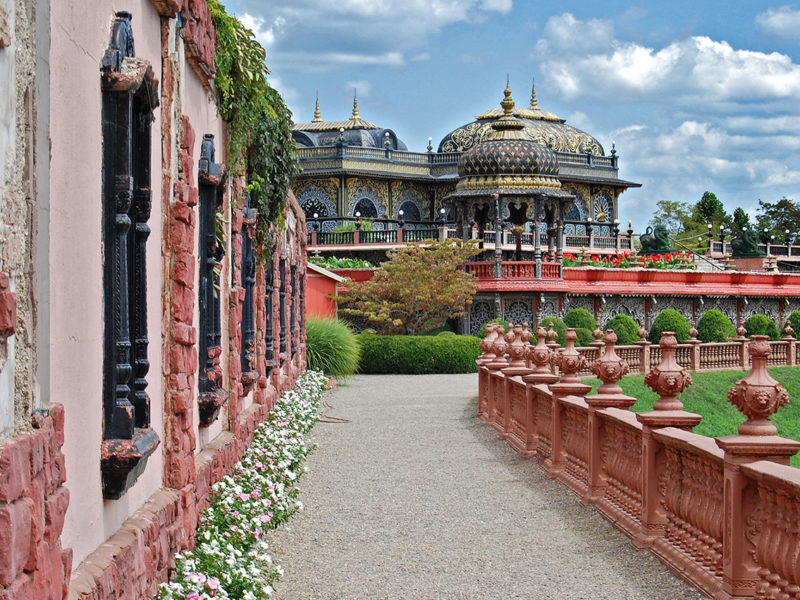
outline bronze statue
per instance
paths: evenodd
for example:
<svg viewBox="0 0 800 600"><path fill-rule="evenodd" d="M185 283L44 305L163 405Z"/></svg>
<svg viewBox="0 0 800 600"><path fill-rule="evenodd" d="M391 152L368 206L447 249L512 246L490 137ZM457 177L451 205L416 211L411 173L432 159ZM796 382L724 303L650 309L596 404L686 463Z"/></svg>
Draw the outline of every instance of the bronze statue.
<svg viewBox="0 0 800 600"><path fill-rule="evenodd" d="M765 257L765 253L759 250L758 245L758 240L756 232L751 229L745 229L741 231L740 236L732 240L731 244L732 250L732 257L737 258Z"/></svg>
<svg viewBox="0 0 800 600"><path fill-rule="evenodd" d="M670 245L669 235L667 230L663 225L658 225L654 228L648 226L645 233L641 235L639 239L641 247L639 254L643 255L662 254L675 251Z"/></svg>

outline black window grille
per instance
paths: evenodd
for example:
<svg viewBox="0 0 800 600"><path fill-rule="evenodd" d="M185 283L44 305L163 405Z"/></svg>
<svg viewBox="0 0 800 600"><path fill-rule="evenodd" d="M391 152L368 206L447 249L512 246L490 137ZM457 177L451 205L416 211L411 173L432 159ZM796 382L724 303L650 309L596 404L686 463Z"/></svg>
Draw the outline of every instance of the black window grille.
<svg viewBox="0 0 800 600"><path fill-rule="evenodd" d="M220 365L221 347L221 330L220 279L221 261L225 254L225 249L218 233L217 214L223 204L226 175L220 164L214 162L215 158L214 135L206 134L203 139L199 164L199 299L200 303L199 318L199 379L198 383L200 426L209 426L217 417L220 409L228 395L221 385L222 373Z"/></svg>
<svg viewBox="0 0 800 600"><path fill-rule="evenodd" d="M256 210L250 207L250 198L248 193L245 198L245 205L243 211L244 224L242 230L242 283L245 293L242 315L241 332L241 358L242 382L246 385L252 385L257 378L255 363L255 325L254 302L254 290L256 278L256 260L251 230L255 223Z"/></svg>
<svg viewBox="0 0 800 600"><path fill-rule="evenodd" d="M280 279L279 302L279 324L280 328L279 339L279 350L281 355L285 354L287 349L286 334L286 294L287 288L286 265L286 258L281 258L279 262L279 275Z"/></svg>
<svg viewBox="0 0 800 600"><path fill-rule="evenodd" d="M150 168L151 130L154 109L159 105L157 83L150 64L135 57L130 13L118 11L112 27L111 39L101 64L103 156L103 230L104 254L103 281L104 302L103 441L101 464L104 498L118 499L131 487L144 469L148 457L159 444L158 436L150 427L150 401L147 391L148 360L146 243L151 230L148 225L151 209Z"/></svg>
<svg viewBox="0 0 800 600"><path fill-rule="evenodd" d="M266 343L265 355L267 371L267 376L271 373L272 369L275 365L274 348L274 266L273 259L271 256L265 267L265 345Z"/></svg>
<svg viewBox="0 0 800 600"><path fill-rule="evenodd" d="M296 353L298 344L296 316L299 299L297 280L297 269L296 265L291 265L290 270L291 300L290 313L290 332L291 354L293 357Z"/></svg>

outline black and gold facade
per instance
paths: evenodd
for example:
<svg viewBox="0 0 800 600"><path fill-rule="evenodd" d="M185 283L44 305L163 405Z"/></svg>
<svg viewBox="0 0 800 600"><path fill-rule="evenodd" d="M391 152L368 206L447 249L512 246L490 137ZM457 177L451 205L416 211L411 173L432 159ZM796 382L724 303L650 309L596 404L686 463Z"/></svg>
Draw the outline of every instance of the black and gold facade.
<svg viewBox="0 0 800 600"><path fill-rule="evenodd" d="M427 152L409 152L394 132L362 119L355 99L351 118L338 121L323 121L318 104L312 122L293 125L293 136L297 145L302 171L293 184L295 194L307 217L352 217L359 213L362 218L398 219L401 211L404 221L440 221L443 206L450 221L451 205L442 201L454 192L459 179L491 169L493 165L481 163L481 156L490 162L497 153L483 157L480 146L491 139L495 123L503 117L504 109L497 107L478 115L476 120L446 134L435 151L429 142ZM499 171L525 171L534 162L536 174L529 183L534 187L550 187L556 183L576 198L565 215L565 231L582 228L579 222L594 221L597 235L609 235L617 215L617 200L625 189L640 185L618 178L618 157L614 148L608 156L594 137L567 124L557 116L539 108L534 89L529 107L513 107L513 117L523 125L518 137L536 144L521 144L518 140L494 141L508 145L503 154L508 164L493 166ZM459 165L459 159L471 149L469 160ZM528 151L533 145L541 151L532 156ZM322 223L322 229L333 228L335 223Z"/></svg>

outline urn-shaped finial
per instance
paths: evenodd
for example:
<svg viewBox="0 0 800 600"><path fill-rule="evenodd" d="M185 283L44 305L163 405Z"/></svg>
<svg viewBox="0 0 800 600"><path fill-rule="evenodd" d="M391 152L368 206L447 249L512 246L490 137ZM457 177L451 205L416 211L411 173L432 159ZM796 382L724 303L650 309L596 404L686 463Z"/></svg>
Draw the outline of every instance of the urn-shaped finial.
<svg viewBox="0 0 800 600"><path fill-rule="evenodd" d="M528 358L534 366L533 371L534 374L551 374L550 366L551 360L551 350L546 346L547 333L543 326L539 326L536 331L537 341L536 345L528 348L527 354Z"/></svg>
<svg viewBox="0 0 800 600"><path fill-rule="evenodd" d="M769 436L777 434L777 428L767 419L782 406L789 403L789 395L787 391L782 385L769 375L766 369L767 360L771 352L768 335L753 335L748 345L748 350L751 358L752 366L750 373L736 384L728 393L728 401L735 405L747 418L746 422L739 426L738 431L740 435L750 435Z"/></svg>
<svg viewBox="0 0 800 600"><path fill-rule="evenodd" d="M505 355L508 349L508 344L505 338L508 334L503 335L503 329L502 325L498 324L498 334L492 345L491 349L495 356L495 357L489 365L490 368L503 368L508 365Z"/></svg>
<svg viewBox="0 0 800 600"><path fill-rule="evenodd" d="M504 338L508 344L507 350L509 362L509 367L526 367L525 356L525 341L523 338L524 332L527 332L527 324L524 326L519 324L515 325L509 324L509 331Z"/></svg>
<svg viewBox="0 0 800 600"><path fill-rule="evenodd" d="M791 326L790 324L787 324L784 330L785 334L786 334L786 338L793 338L794 336L794 331L795 331Z"/></svg>
<svg viewBox="0 0 800 600"><path fill-rule="evenodd" d="M639 339L638 339L637 343L650 343L647 339L647 331L644 326L644 323L640 323L637 333Z"/></svg>
<svg viewBox="0 0 800 600"><path fill-rule="evenodd" d="M560 347L557 341L558 336L558 332L554 331L554 323L551 321L546 335L547 339L547 345L550 349L554 351Z"/></svg>
<svg viewBox="0 0 800 600"><path fill-rule="evenodd" d="M603 346L603 338L604 336L598 321L596 321L596 327L592 334L594 341L590 343L590 346L600 347Z"/></svg>
<svg viewBox="0 0 800 600"><path fill-rule="evenodd" d="M618 338L614 330L608 329L604 336L604 343L605 347L600 356L592 365L591 370L603 383L598 390L598 394L622 394L622 389L617 383L621 378L629 372L629 366L627 362L619 357L615 350L615 344Z"/></svg>
<svg viewBox="0 0 800 600"><path fill-rule="evenodd" d="M696 343L700 341L696 338L699 333L696 327L696 322L692 320L690 328L688 331L689 336L688 343Z"/></svg>
<svg viewBox="0 0 800 600"><path fill-rule="evenodd" d="M486 335L479 344L479 348L484 352L477 360L479 364L490 362L496 358L493 349L494 342L496 341L502 330L502 325L494 323L490 323L486 325Z"/></svg>
<svg viewBox="0 0 800 600"><path fill-rule="evenodd" d="M645 377L645 384L656 392L660 397L653 407L654 411L678 411L683 409L683 405L677 397L685 388L692 384L691 376L686 370L678 364L675 358L675 351L678 345L675 332L664 331L660 343L662 357L660 363L649 371Z"/></svg>
<svg viewBox="0 0 800 600"><path fill-rule="evenodd" d="M744 326L740 324L736 331L737 331L737 333L738 339L742 340L746 339L747 331L744 327Z"/></svg>
<svg viewBox="0 0 800 600"><path fill-rule="evenodd" d="M565 333L566 347L555 356L554 362L558 367L561 373L560 383L580 383L580 379L576 374L586 365L586 358L578 352L575 347L577 336L576 332L574 328L568 328Z"/></svg>

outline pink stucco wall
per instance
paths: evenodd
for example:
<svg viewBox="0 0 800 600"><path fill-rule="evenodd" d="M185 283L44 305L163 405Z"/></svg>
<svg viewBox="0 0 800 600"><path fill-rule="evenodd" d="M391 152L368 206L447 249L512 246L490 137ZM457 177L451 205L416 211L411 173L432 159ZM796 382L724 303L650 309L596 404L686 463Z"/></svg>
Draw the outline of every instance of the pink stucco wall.
<svg viewBox="0 0 800 600"><path fill-rule="evenodd" d="M63 535L64 546L74 548L74 566L119 528L122 522L161 486L163 460L160 447L151 457L135 486L118 501L104 501L101 493L100 454L102 435L102 397L103 333L101 168L102 162L100 63L108 43L114 12L122 7L108 1L94 3L90 11L80 0L62 0L52 3L51 101L51 213L50 240L51 316L50 345L52 364L50 375L51 402L64 404L66 439L63 450L66 457L67 485L75 501L68 510ZM148 242L148 317L150 369L147 388L151 399L151 424L163 441L162 408L163 389L160 368L162 264L160 242L162 235L159 203L161 148L159 143L160 111L154 111L152 158L153 213L149 222L152 232ZM124 8L131 12L136 54L150 61L157 77L161 79L160 19L147 0L132 0Z"/></svg>

